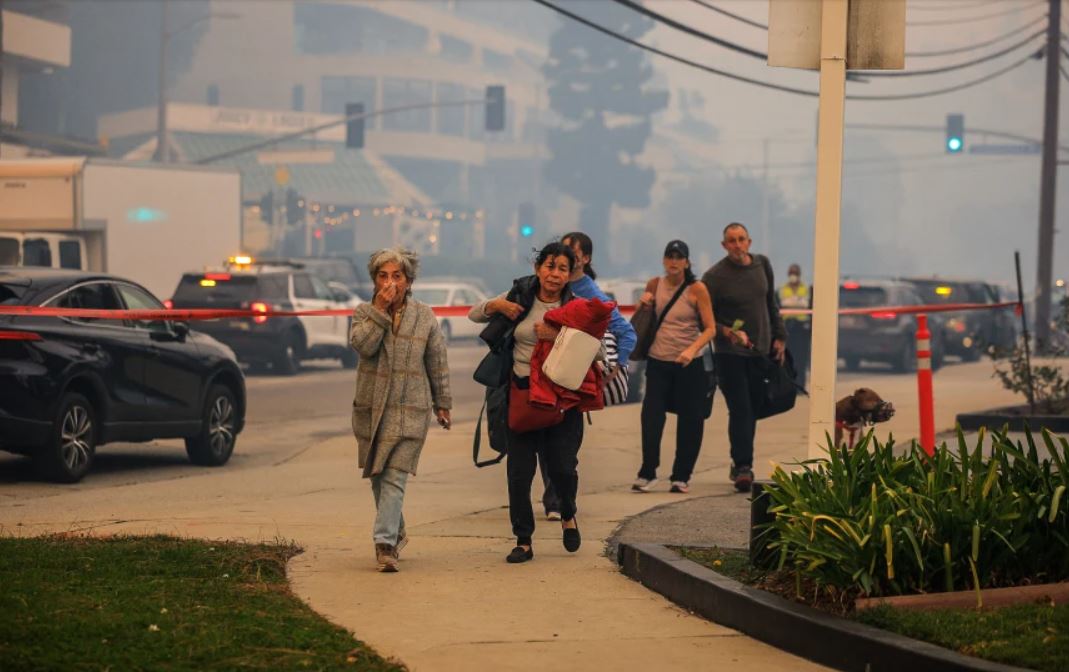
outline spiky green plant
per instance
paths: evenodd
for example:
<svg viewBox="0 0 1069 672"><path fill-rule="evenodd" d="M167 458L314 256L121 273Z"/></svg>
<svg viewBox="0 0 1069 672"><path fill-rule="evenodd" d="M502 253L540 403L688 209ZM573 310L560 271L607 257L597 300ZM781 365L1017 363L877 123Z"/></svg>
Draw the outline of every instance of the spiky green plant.
<svg viewBox="0 0 1069 672"><path fill-rule="evenodd" d="M903 454L896 455L893 439L881 444L870 432L853 450L833 449L826 458L803 462L795 472L776 467L768 491L775 520L767 525L769 548L778 554L779 566L817 584L864 595L883 595L985 588L1069 578L1069 442L1044 430L1041 437L1049 457L1040 458L1033 433L1027 432L1024 444L1014 444L1003 431L991 435L986 454L984 430L971 447L959 429L955 450L942 443L930 458L914 441Z"/></svg>

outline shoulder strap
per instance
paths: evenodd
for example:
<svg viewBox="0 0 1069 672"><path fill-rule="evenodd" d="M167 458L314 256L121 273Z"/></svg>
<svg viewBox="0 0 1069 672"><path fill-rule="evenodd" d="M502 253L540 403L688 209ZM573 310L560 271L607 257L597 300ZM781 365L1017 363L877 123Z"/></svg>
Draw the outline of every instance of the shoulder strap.
<svg viewBox="0 0 1069 672"><path fill-rule="evenodd" d="M480 468L500 463L505 458L505 453L501 453L495 458L480 462L478 458L481 441L481 432L483 419L486 407L486 401L484 400L476 425L473 441L473 461L476 467Z"/></svg>
<svg viewBox="0 0 1069 672"><path fill-rule="evenodd" d="M779 298L778 293L774 285L774 280L770 262L767 256L761 255L757 255L762 261L764 272L767 282L766 300L769 312L770 322L775 323L779 314Z"/></svg>
<svg viewBox="0 0 1069 672"><path fill-rule="evenodd" d="M659 316L656 323L655 331L660 327L666 317L667 314L677 301L689 285L684 281L676 291Z"/></svg>

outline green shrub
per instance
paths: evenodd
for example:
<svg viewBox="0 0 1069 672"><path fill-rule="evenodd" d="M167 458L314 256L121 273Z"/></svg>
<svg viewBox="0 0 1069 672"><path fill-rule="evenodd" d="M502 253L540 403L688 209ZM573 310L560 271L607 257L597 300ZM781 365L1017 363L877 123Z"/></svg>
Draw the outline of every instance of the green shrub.
<svg viewBox="0 0 1069 672"><path fill-rule="evenodd" d="M1050 457L1040 460L1033 435L1028 431L1025 444L1015 444L1002 432L991 436L989 456L984 454L984 430L971 450L959 429L956 452L942 444L930 458L915 441L903 455L895 455L893 440L881 444L870 432L856 448L832 450L827 458L803 462L799 471L789 473L777 465L768 491L775 520L766 527L770 549L778 555L779 568L795 571L801 581L867 596L974 589L1069 579L1069 442L1044 430L1042 438Z"/></svg>

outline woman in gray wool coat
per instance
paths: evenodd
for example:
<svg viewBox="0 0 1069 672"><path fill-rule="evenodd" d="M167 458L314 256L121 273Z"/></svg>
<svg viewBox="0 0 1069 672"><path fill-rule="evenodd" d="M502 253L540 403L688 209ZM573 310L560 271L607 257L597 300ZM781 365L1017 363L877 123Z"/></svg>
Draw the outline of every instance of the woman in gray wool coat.
<svg viewBox="0 0 1069 672"><path fill-rule="evenodd" d="M402 247L379 250L371 256L367 271L374 282L374 293L371 302L359 305L354 311L350 333L350 344L359 354L351 424L359 447L359 466L363 468L363 476L370 479L377 511L373 533L378 571L397 572L400 551L408 541L401 509L408 477L415 474L418 460L426 438L432 409L440 426L449 430L451 401L446 345L432 308L411 298L411 285L418 271L418 256Z"/></svg>

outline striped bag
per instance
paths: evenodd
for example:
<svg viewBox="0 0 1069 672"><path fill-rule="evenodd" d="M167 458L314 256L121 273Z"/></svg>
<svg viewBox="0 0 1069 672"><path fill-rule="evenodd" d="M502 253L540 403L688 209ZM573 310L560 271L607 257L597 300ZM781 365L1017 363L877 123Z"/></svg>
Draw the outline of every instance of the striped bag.
<svg viewBox="0 0 1069 672"><path fill-rule="evenodd" d="M622 369L619 374L605 385L604 392L604 403L606 407L625 403L628 397L629 383L629 375L627 369ZM606 365L610 370L619 363L618 349L616 337L610 332L606 331L602 340L606 351Z"/></svg>

